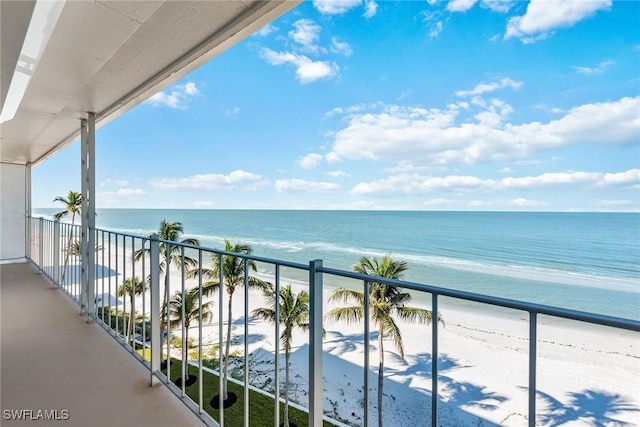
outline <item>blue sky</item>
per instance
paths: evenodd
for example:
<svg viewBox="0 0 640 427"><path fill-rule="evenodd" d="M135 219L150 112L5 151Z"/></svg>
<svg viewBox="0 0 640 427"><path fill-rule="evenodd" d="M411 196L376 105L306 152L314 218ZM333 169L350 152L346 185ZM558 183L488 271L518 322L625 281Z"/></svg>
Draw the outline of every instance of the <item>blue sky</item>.
<svg viewBox="0 0 640 427"><path fill-rule="evenodd" d="M97 207L135 208L358 209L581 211L640 211L640 32L637 26L640 2L459 0L451 1L308 1L96 132ZM52 198L80 188L79 143L33 168L33 207L55 206Z"/></svg>

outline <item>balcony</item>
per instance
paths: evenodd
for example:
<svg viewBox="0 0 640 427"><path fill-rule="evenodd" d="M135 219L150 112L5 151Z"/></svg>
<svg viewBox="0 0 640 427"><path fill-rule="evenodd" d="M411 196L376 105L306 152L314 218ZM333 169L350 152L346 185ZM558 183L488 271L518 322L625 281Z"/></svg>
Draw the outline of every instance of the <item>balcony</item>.
<svg viewBox="0 0 640 427"><path fill-rule="evenodd" d="M66 409L85 426L85 416L103 420L89 408L103 407L105 420L113 413L138 425L146 425L150 413L167 425L189 425L197 415L206 425L281 425L284 401L288 401L297 425L377 425L377 333L370 325L371 286L381 283L422 296L435 320L441 314L450 324L435 323L415 329L404 340L411 350L406 363L389 353L394 351L388 340L382 406L386 426L404 425L406 418L397 410L409 404L426 425L555 425L567 422L635 424L640 413L640 406L617 391L632 389L637 368L631 361L637 351L640 322L444 289L422 284L385 279L324 267L319 260L305 265L162 240L155 236L137 236L95 229L94 267L68 247L80 234L80 227L32 217L30 223L30 258L42 275L27 264L2 266L2 306L3 409ZM286 397L284 350L275 343L282 332L281 313L276 310L274 323L266 326L256 320L255 310L268 302L260 292L250 289L249 262L261 265L260 276L279 295L293 276L298 278L295 286L309 293L309 334L296 332L291 349L296 388ZM363 291L363 319L355 329L327 319L329 287L323 283L341 281ZM232 323L227 322L229 299L225 291L203 296L208 278L202 271L217 261L222 265L229 259L244 267L240 286L234 297ZM211 302L211 319L186 323L181 304L173 312L160 302L195 288L198 305L190 311L201 315L206 303ZM230 409L213 409L224 389L220 380L228 327L232 330L234 357L230 357L229 389L239 399ZM464 302L471 312L481 306L490 310L482 317L477 315L473 331L450 316L451 301ZM132 300L116 291L126 278L143 277L148 284ZM163 252L169 250L186 266L188 257L198 262L183 271L170 264L159 271ZM35 315L20 323L7 320L21 316L21 301L29 301ZM563 395L554 388L554 379L565 377L572 388ZM484 362L486 371L471 381L464 372ZM507 360L489 337L498 336L503 345L512 347ZM88 382L97 384L105 396L82 393ZM189 375L204 379L188 386L177 379ZM20 372L31 371L29 383L19 383ZM583 363L582 357L597 357L597 366ZM466 343L453 335L466 330ZM129 327L130 313L136 313L135 326ZM170 354L169 371L160 363ZM613 336L605 351L598 345ZM496 409L509 407L506 417ZM165 384L160 387L149 387L150 382ZM161 338L167 330L170 340Z"/></svg>

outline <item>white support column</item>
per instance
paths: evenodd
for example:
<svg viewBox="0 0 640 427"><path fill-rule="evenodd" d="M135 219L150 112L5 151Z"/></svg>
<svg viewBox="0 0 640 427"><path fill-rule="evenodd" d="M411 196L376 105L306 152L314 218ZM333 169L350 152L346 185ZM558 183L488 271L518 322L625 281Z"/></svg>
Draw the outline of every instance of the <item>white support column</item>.
<svg viewBox="0 0 640 427"><path fill-rule="evenodd" d="M323 311L323 273L318 271L323 265L322 260L314 260L310 262L309 275L309 287L310 305L309 328L309 426L322 426L323 422L323 396L322 335L323 327L322 323Z"/></svg>
<svg viewBox="0 0 640 427"><path fill-rule="evenodd" d="M31 251L32 245L31 214L32 216L31 195L31 165L30 163L25 166L25 255L27 259L31 259L32 257Z"/></svg>
<svg viewBox="0 0 640 427"><path fill-rule="evenodd" d="M88 211L88 203L87 194L88 190L87 167L86 165L87 155L88 124L86 119L81 119L81 138L80 142L81 146L81 228L80 251L81 270L80 279L80 315L84 312L87 307L86 288L88 281L87 273L88 269L88 260L86 253L88 230L88 221L86 216Z"/></svg>
<svg viewBox="0 0 640 427"><path fill-rule="evenodd" d="M56 287L60 287L60 254L62 249L60 243L60 220L55 220L53 228L53 276L53 282Z"/></svg>
<svg viewBox="0 0 640 427"><path fill-rule="evenodd" d="M151 333L151 359L150 382L150 386L153 386L159 382L154 373L160 371L162 352L162 340L160 324L160 288L159 284L160 280L159 261L159 236L153 233L150 237L150 289Z"/></svg>
<svg viewBox="0 0 640 427"><path fill-rule="evenodd" d="M95 238L95 113L89 112L88 118L81 120L82 192L82 239L81 243L82 259L82 295L81 304L85 308L88 322L95 313L95 249L96 245Z"/></svg>

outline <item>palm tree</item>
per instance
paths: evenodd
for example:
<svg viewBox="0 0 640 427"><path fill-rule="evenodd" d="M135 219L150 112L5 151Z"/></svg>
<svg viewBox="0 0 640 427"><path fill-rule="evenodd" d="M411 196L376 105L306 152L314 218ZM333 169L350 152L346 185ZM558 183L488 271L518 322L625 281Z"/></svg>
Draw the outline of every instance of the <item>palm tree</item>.
<svg viewBox="0 0 640 427"><path fill-rule="evenodd" d="M236 289L244 284L245 269L245 261L243 258L229 255L223 256L222 267L220 264L220 256L212 253L212 260L213 268L202 268L202 276L208 280L203 285L203 294L208 295L217 292L220 288L219 278L222 269L223 284L228 296L228 313L227 330L225 348L225 355L223 361L223 400L228 400L227 381L228 361L230 350L232 323L233 319L232 310L232 305L233 295ZM238 243L233 244L229 241L225 239L225 252L250 254L254 251L251 246L246 244ZM269 284L255 277L249 276L248 281L250 287L258 288L264 291L271 289ZM199 273L199 269L195 268L188 271L188 277L193 278L197 277ZM249 260L246 264L251 271L257 271L257 267L255 261Z"/></svg>
<svg viewBox="0 0 640 427"><path fill-rule="evenodd" d="M176 292L170 300L168 304L169 320L171 329L179 327L184 323L184 342L189 346L189 328L193 322L206 323L210 321L212 314L213 302L207 302L202 304L202 309L200 310L200 301L198 293L198 287L182 292ZM187 372L187 359L184 353L182 359L185 372ZM189 379L194 376L189 375L185 381L185 385L191 385ZM176 382L181 385L182 378Z"/></svg>
<svg viewBox="0 0 640 427"><path fill-rule="evenodd" d="M74 226L76 214L80 215L81 212L82 198L81 194L70 189L67 198L60 196L54 198L53 202L60 202L64 204L64 210L61 211L54 215L54 219L58 221L67 215L72 214L72 220L71 224ZM60 283L64 283L70 252L67 250L65 257L62 275ZM69 248L71 247L73 238L73 231L69 235L69 240L67 246Z"/></svg>
<svg viewBox="0 0 640 427"><path fill-rule="evenodd" d="M133 308L135 303L135 295L141 295L147 287L147 283L136 276L133 278L127 278L122 285L117 288L117 296L120 297L129 296L131 312L129 318L129 323L128 327L127 338L131 340L131 344L133 347L133 331L135 319L135 313Z"/></svg>
<svg viewBox="0 0 640 427"><path fill-rule="evenodd" d="M268 307L258 308L252 312L252 316L264 320L274 323L277 321L285 327L280 336L280 344L284 350L285 354L285 390L284 427L289 427L288 405L289 403L289 377L291 344L293 331L296 327L307 332L309 328L309 296L307 292L302 290L296 295L294 295L290 284L280 290L279 295L279 319L276 319L276 304L275 291L265 292L265 295L268 299Z"/></svg>
<svg viewBox="0 0 640 427"><path fill-rule="evenodd" d="M370 319L378 327L378 348L379 358L378 381L378 426L383 427L382 408L384 371L384 338L389 337L404 361L404 349L401 333L393 315L403 320L427 324L432 321L432 311L420 308L404 306L412 299L410 293L402 292L395 286L372 281L369 284L369 297ZM352 304L347 306L334 308L326 316L339 321L344 320L348 323L360 321L364 316L364 292L341 288L337 288L330 297L328 301ZM354 271L363 274L391 279L399 279L404 271L408 268L406 262L393 260L390 256L385 256L379 261L375 258L362 257L357 265L353 266ZM440 315L438 320L444 324L443 320Z"/></svg>
<svg viewBox="0 0 640 427"><path fill-rule="evenodd" d="M164 294L162 307L164 307L161 318L166 319L165 311L169 297L170 289L170 276L164 272L169 264L173 264L179 268L184 268L185 266L193 266L197 265L197 260L186 256L182 258L180 246L161 242L159 245L159 252L160 261L159 268L160 274L164 274ZM179 237L183 234L183 227L181 222L168 222L164 220L160 223L159 238L162 240L178 242ZM143 258L141 257L150 255L150 248L138 249L134 254L136 262ZM199 245L199 240L192 238L187 238L180 241L179 243L194 245ZM162 341L165 331L165 325L166 321L161 321L160 327L161 337L160 345L162 346Z"/></svg>

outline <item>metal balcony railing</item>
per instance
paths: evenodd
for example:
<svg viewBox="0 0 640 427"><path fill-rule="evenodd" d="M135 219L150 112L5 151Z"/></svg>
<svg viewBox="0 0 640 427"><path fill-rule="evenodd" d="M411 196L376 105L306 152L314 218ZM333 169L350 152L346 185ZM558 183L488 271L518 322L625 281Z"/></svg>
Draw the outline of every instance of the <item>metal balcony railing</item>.
<svg viewBox="0 0 640 427"><path fill-rule="evenodd" d="M250 407L255 396L266 396L273 401L272 426L279 426L282 420L281 412L283 384L281 376L280 345L274 345L272 381L270 391L251 384L249 337L250 307L265 303L249 291L251 263L258 263L278 296L283 286L282 270L286 269L288 275L307 278L309 305L308 399L306 403L292 403L293 407L303 411L308 426L345 425L326 416L323 405L323 282L326 278L355 281L364 293L364 347L362 425L369 426L372 419L369 394L370 286L373 281L418 293L429 294L432 319L438 319L440 297L528 312L528 424L536 425L536 387L538 316L543 315L640 333L640 322L631 320L477 294L417 283L381 278L325 267L320 260L311 260L308 265L162 240L156 234L148 237L95 229L95 266L86 265L81 254L90 250L83 244L79 226L38 218L30 218L31 235L30 260L63 291L80 304L81 310L102 326L150 371L150 383L162 382L208 425L227 425L228 412L223 401L224 381L219 380L223 376L226 314L223 308L229 299L221 287L211 301L215 302L212 314L217 326L217 360L213 360L214 368L206 367L203 334L204 322L197 322L196 347L190 357L187 338L191 322L206 317L208 299L203 293L206 281L213 278L202 272L212 263L223 265L228 256L239 261L242 268L242 313L234 313L233 323L241 322L243 331L242 356L238 370L240 379L230 377L230 383L242 386L243 426L254 425L250 417ZM439 322L431 323L431 426L438 426ZM204 388L204 375L212 375L218 378L218 410L209 410L209 396ZM274 342L278 344L281 331L279 305L275 303ZM187 383L192 371L200 379L194 391ZM89 267L95 269L95 283L86 283L86 271ZM195 309L184 301L189 290L193 290L193 301L197 302ZM178 293L182 298L182 304L165 304ZM224 283L223 269L218 270L217 282ZM179 340L170 336L177 329ZM136 277L145 284L136 287ZM167 262L167 253L171 254L173 262ZM131 287L122 287L129 278ZM171 380L178 375L181 381ZM95 295L92 301L87 295Z"/></svg>

